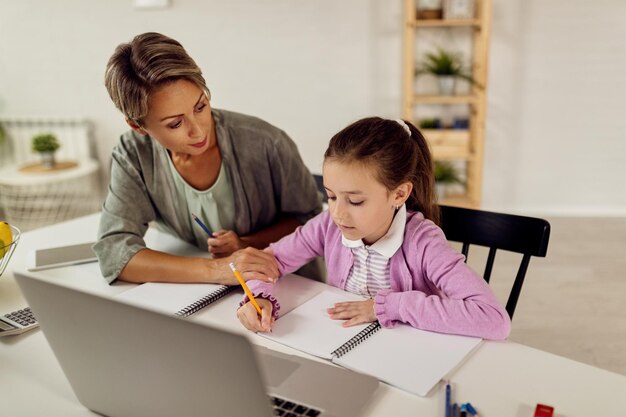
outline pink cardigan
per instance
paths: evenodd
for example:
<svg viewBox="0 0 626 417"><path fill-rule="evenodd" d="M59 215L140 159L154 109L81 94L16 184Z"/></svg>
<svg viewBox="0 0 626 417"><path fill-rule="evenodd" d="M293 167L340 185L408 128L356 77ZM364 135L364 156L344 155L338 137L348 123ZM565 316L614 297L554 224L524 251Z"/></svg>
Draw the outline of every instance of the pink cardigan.
<svg viewBox="0 0 626 417"><path fill-rule="evenodd" d="M375 314L383 327L392 327L401 322L423 330L479 337L489 339L505 339L510 333L510 319L506 311L497 300L487 283L464 263L464 258L450 246L441 229L418 212L407 211L403 245L390 259L391 289L380 290L375 299ZM353 261L352 251L342 244L341 233L326 210L276 243L270 245L278 262L281 276L293 272L316 256L324 256L328 273L328 284L344 289ZM272 295L272 284L252 280L247 283L254 295L273 300L276 312L281 307Z"/></svg>

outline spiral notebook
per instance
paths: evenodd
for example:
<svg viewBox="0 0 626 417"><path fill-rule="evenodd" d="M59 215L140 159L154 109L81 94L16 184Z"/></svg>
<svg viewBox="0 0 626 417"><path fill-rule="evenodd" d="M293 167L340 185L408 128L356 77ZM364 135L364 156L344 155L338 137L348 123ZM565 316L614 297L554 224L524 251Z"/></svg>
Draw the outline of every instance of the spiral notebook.
<svg viewBox="0 0 626 417"><path fill-rule="evenodd" d="M197 312L219 300L234 290L238 288L237 286L229 286L214 284L188 284L166 283L155 283L149 282L137 286L118 295L116 298L139 307L149 308L155 310L165 313L181 317L187 317Z"/></svg>
<svg viewBox="0 0 626 417"><path fill-rule="evenodd" d="M355 294L324 291L309 300L278 319L271 333L258 333L262 336L293 348L331 361L340 366L373 376L384 382L414 394L426 396L437 383L454 369L480 344L483 339L437 333L419 330L406 325L400 325L392 329L382 328L378 322L343 328L341 320L331 320L325 310L338 302L364 300Z"/></svg>

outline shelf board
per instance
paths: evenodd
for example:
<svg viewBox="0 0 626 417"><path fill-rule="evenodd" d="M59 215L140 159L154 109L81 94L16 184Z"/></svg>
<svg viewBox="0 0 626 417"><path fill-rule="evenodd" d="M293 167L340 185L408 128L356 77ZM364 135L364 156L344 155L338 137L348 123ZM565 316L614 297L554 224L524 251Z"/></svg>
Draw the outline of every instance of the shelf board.
<svg viewBox="0 0 626 417"><path fill-rule="evenodd" d="M473 27L480 28L481 24L479 19L415 19L408 22L410 26L418 28L448 27Z"/></svg>
<svg viewBox="0 0 626 417"><path fill-rule="evenodd" d="M470 153L470 134L469 130L459 129L421 129L422 133L428 142L430 146L434 159L439 160L470 160L474 157Z"/></svg>
<svg viewBox="0 0 626 417"><path fill-rule="evenodd" d="M462 207L476 209L480 209L480 204L472 199L469 195L465 194L457 194L453 195L446 196L442 201L439 201L439 204L451 206Z"/></svg>
<svg viewBox="0 0 626 417"><path fill-rule="evenodd" d="M476 101L476 97L471 95L456 95L452 96L432 95L414 95L412 98L412 105L421 104L474 104Z"/></svg>

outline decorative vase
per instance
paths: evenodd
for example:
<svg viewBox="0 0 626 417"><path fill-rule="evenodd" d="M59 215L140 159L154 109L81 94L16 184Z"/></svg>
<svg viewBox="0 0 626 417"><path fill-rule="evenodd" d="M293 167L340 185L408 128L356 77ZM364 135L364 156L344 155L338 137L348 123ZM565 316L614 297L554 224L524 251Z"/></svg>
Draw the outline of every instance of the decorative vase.
<svg viewBox="0 0 626 417"><path fill-rule="evenodd" d="M454 95L456 82L456 77L451 75L441 75L437 77L438 81L439 89L439 94L445 96Z"/></svg>
<svg viewBox="0 0 626 417"><path fill-rule="evenodd" d="M41 160L42 165L47 168L52 168L54 167L56 163L55 158L55 152L53 151L47 151L45 152L40 152Z"/></svg>

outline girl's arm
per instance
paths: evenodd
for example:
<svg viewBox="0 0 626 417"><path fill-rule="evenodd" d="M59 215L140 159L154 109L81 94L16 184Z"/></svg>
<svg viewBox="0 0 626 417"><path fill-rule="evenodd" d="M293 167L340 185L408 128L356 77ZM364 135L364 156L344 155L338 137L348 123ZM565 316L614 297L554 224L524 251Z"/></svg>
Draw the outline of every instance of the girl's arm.
<svg viewBox="0 0 626 417"><path fill-rule="evenodd" d="M276 243L270 245L268 251L273 254L276 259L278 265L279 273L281 277L298 269L316 257L323 255L324 243L324 239L329 220L327 212L323 212L302 226L297 228L295 232L283 238ZM254 296L269 299L273 304L273 316L277 319L280 306L278 301L273 294L273 284L256 280L246 282ZM247 297L244 297L243 303L247 302Z"/></svg>
<svg viewBox="0 0 626 417"><path fill-rule="evenodd" d="M393 326L396 321L407 323L414 327L425 330L494 339L505 339L510 331L510 319L506 311L498 301L486 282L463 262L463 256L450 247L441 230L432 224L425 232L413 237L418 248L419 260L407 260L414 288L422 288L426 291L413 290L401 292L393 292L389 290L381 290L375 298L375 309L377 317L383 326ZM435 287L428 291L423 285Z"/></svg>

